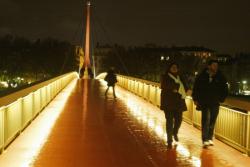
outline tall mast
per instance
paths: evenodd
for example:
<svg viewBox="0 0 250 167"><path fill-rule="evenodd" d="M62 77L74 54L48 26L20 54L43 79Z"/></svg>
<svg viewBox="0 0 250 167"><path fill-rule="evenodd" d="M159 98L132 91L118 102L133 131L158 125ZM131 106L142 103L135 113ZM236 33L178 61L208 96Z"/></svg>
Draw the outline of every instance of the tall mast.
<svg viewBox="0 0 250 167"><path fill-rule="evenodd" d="M87 10L86 23L86 27L85 42L85 46L84 61L84 67L85 69L84 74L84 78L88 78L88 68L91 68L90 57L90 7L91 5L90 0L88 0L87 3Z"/></svg>

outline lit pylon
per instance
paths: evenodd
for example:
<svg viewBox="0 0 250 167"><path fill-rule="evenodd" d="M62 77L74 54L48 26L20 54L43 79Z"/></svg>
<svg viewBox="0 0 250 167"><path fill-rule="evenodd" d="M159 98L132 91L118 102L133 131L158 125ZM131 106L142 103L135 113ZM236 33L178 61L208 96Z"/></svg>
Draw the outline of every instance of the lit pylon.
<svg viewBox="0 0 250 167"><path fill-rule="evenodd" d="M86 28L85 49L84 62L84 66L85 70L84 71L84 76L82 76L86 79L90 78L89 77L88 70L88 68L91 68L90 57L90 5L91 5L90 1L87 1L87 9L86 24Z"/></svg>

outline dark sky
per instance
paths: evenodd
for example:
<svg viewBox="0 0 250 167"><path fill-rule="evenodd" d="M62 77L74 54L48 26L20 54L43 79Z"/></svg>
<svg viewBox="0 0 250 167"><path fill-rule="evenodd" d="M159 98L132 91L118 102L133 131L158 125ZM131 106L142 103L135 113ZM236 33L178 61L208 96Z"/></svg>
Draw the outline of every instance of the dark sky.
<svg viewBox="0 0 250 167"><path fill-rule="evenodd" d="M250 52L250 0L206 0L206 2L199 0L102 0L93 0L93 12L96 19L93 24L95 32L95 40L100 39L108 43L107 37L114 43L125 45L142 45L146 43L155 43L159 45L175 46L192 45L203 46L214 49L220 53L232 53L241 51L246 52ZM75 42L79 39L75 34L80 35L80 28L79 24L82 20L83 6L83 1L77 0L0 0L0 35L11 33L27 37L31 39L50 36ZM107 32L104 33L103 29Z"/></svg>

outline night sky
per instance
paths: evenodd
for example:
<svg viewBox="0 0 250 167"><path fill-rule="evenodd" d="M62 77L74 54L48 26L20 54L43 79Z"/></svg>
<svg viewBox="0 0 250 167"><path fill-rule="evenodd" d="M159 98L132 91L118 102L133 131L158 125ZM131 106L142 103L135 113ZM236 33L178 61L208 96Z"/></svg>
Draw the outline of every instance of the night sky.
<svg viewBox="0 0 250 167"><path fill-rule="evenodd" d="M125 45L143 45L146 43L154 43L158 45L171 46L190 46L194 45L199 46L204 46L208 48L213 49L221 53L250 52L250 0L210 0L206 2L199 0L129 0L93 0L93 18L96 18L92 25L94 29L93 33L95 41L99 40L106 43L110 42ZM0 36L9 33L14 34L32 39L48 37L48 36L70 41L74 43L80 42L81 28L80 23L83 19L83 1L77 0L0 0Z"/></svg>

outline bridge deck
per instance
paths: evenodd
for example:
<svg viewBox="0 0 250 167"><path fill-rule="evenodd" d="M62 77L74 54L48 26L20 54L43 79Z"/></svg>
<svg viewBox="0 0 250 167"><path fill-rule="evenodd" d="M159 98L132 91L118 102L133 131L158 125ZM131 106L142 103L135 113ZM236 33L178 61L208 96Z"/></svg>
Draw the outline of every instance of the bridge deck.
<svg viewBox="0 0 250 167"><path fill-rule="evenodd" d="M127 104L132 102L137 105L137 109L146 110L152 110L156 113L161 111L157 108L128 92L118 87L117 92L118 98L114 100L111 91L106 98L104 95L105 85L96 80L79 80L71 83L72 90L67 88L54 99L37 118L6 150L0 157L0 166L7 167L29 166L40 167L84 167L151 167L174 166L206 166L211 167L224 166L248 166L250 163L250 158L243 155L239 152L215 139L215 146L203 149L201 145L200 135L200 131L188 124L183 123L179 134L180 143L172 149L167 149L166 142L155 134L149 126L135 118L131 113L131 107ZM62 99L66 100L64 105L60 103ZM68 92L70 97L66 97Z"/></svg>

